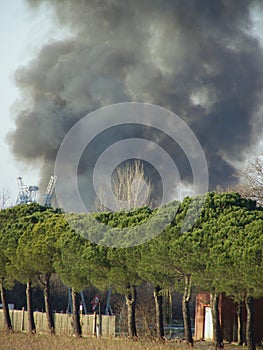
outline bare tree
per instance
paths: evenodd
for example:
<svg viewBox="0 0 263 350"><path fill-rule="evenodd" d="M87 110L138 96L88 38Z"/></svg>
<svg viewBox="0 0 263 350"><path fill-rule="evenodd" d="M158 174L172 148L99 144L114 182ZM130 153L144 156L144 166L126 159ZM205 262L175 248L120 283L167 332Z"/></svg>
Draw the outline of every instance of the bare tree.
<svg viewBox="0 0 263 350"><path fill-rule="evenodd" d="M133 162L128 162L124 165L121 165L117 167L112 177L111 188L112 186L112 192L107 191L102 185L99 194L100 200L95 203L95 207L97 211L104 211L111 209L118 211L123 209L128 210L143 206L151 206L151 195L153 187L151 181L146 177L142 161L136 160Z"/></svg>
<svg viewBox="0 0 263 350"><path fill-rule="evenodd" d="M233 189L241 194L244 198L250 198L257 201L257 204L263 206L263 156L259 156L254 161L249 163L247 167L239 172L240 179L240 183L236 186Z"/></svg>
<svg viewBox="0 0 263 350"><path fill-rule="evenodd" d="M0 210L1 210L5 208L6 208L8 200L10 199L10 191L8 189L4 188L3 188L1 192L0 190Z"/></svg>
<svg viewBox="0 0 263 350"><path fill-rule="evenodd" d="M150 207L150 195L152 190L152 186L151 182L147 179L144 170L143 164L140 160L136 160L132 163L126 163L123 167L121 166L117 167L116 172L114 177L113 175L113 191L117 198L119 209L130 209L138 207L145 205Z"/></svg>

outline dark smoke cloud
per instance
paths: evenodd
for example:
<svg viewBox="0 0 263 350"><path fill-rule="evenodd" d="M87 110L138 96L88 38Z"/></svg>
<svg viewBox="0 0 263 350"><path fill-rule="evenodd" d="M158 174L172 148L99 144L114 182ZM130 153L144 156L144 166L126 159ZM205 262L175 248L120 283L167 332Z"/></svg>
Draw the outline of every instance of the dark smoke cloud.
<svg viewBox="0 0 263 350"><path fill-rule="evenodd" d="M42 182L46 184L52 171L57 150L64 136L74 123L89 112L113 103L128 101L150 102L167 108L186 120L196 134L205 152L208 161L210 178L210 188L220 185L226 186L234 182L232 161L240 160L262 133L262 118L254 118L260 107L263 83L263 55L259 43L250 32L252 23L250 10L255 2L247 0L230 1L226 0L136 0L132 1L106 0L52 0L46 1L53 9L59 25L71 29L72 38L62 41L50 42L43 47L36 58L25 67L19 68L16 73L16 81L22 93L23 100L16 118L16 129L8 137L13 152L20 160L42 162L43 166ZM45 1L31 1L34 7Z"/></svg>

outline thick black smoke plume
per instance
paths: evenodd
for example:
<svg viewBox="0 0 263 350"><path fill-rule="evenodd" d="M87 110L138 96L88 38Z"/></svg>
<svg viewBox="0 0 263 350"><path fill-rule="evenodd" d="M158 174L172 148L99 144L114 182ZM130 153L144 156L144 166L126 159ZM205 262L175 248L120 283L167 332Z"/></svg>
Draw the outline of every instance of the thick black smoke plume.
<svg viewBox="0 0 263 350"><path fill-rule="evenodd" d="M220 185L229 185L235 181L233 162L242 160L243 155L255 144L262 133L262 119L259 115L263 84L263 53L260 44L251 32L252 24L251 10L256 6L263 8L262 3L246 0L233 1L223 0L136 0L132 1L114 0L52 0L46 1L52 7L60 25L70 30L72 34L68 40L50 42L43 47L36 58L25 67L20 67L16 73L16 81L22 93L23 100L16 118L16 130L9 135L9 141L13 152L20 160L43 163L42 183L47 183L49 177L52 173L57 150L64 136L74 123L89 112L110 104L127 101L149 102L169 109L185 120L197 135L208 160L210 180L210 188ZM30 0L32 6L38 6L42 1Z"/></svg>

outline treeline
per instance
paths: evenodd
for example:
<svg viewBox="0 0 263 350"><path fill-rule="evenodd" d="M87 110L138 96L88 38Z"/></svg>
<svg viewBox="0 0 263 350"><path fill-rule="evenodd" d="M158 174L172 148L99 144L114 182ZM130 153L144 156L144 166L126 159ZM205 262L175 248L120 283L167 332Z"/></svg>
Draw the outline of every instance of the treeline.
<svg viewBox="0 0 263 350"><path fill-rule="evenodd" d="M237 193L208 193L207 195L193 198L187 197L181 203L173 202L163 208L152 210L145 207L126 212L87 214L66 214L61 211L43 207L35 203L17 206L0 211L0 261L1 295L4 312L6 329L12 329L6 298L6 288L11 288L15 280L26 284L27 306L30 328L30 333L35 331L32 306L32 283L38 280L43 289L46 315L51 334L55 332L50 305L50 277L55 272L59 275L64 284L72 289L74 329L76 334L81 335L81 327L78 314L77 293L91 285L105 291L110 286L116 291L125 295L127 308L128 334L131 338L137 336L136 321L136 309L137 287L146 281L152 283L155 303L157 337L162 339L164 335L163 318L163 291L168 288L183 288L182 308L186 340L193 345L189 307L192 287L207 291L211 294L211 305L213 320L215 343L216 347L223 347L223 341L219 322L218 303L219 294L223 292L239 303L245 302L247 314L252 316L247 318L247 342L249 349L254 349L253 332L253 298L263 297L263 263L262 259L263 241L263 211L254 201L242 198ZM162 224L168 220L170 223L162 230ZM158 228L162 232L157 236ZM173 218L168 217L173 212Z"/></svg>

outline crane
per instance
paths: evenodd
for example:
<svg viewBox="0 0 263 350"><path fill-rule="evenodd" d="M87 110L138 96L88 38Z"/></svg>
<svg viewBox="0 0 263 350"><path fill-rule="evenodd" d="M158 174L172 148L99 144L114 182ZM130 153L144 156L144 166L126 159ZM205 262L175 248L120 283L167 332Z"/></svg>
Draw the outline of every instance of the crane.
<svg viewBox="0 0 263 350"><path fill-rule="evenodd" d="M36 193L39 189L39 187L38 186L28 185L24 185L23 179L22 177L18 177L17 180L18 189L18 193L17 197L16 204L29 204L33 202L36 202Z"/></svg>
<svg viewBox="0 0 263 350"><path fill-rule="evenodd" d="M51 176L47 187L46 192L43 196L44 197L44 201L43 205L47 207L51 207L51 202L54 194L55 186L57 179L58 178L54 175L55 176Z"/></svg>
<svg viewBox="0 0 263 350"><path fill-rule="evenodd" d="M72 313L72 289L70 288L68 288L68 301L67 310L66 312L70 314ZM87 316L88 313L86 304L83 292L82 290L80 293L81 301L82 306L83 304L84 314L86 314Z"/></svg>

